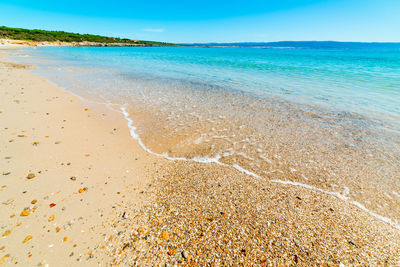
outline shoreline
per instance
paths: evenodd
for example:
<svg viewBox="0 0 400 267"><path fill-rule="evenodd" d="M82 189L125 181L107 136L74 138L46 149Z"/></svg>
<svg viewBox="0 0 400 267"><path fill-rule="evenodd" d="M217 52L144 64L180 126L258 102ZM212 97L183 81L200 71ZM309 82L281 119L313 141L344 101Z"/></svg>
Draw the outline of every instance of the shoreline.
<svg viewBox="0 0 400 267"><path fill-rule="evenodd" d="M173 161L186 161L198 163L202 164L206 164L213 163L224 167L228 167L236 170L241 173L245 174L256 179L267 180L267 178L259 175L236 164L230 165L224 163L220 161L220 157L211 158L207 157L203 157L187 158L169 156L166 154L160 154L152 151L145 146L142 141L138 134L135 132L136 128L133 124L133 120L129 117L129 113L127 112L125 107L121 107L121 111L128 123L128 128L130 129L130 133L133 139L135 139L143 150L152 155ZM381 215L367 208L362 204L357 201L351 199L345 194L337 192L328 191L311 185L288 180L272 179L274 180L268 180L272 183L276 183L279 184L292 186L299 187L315 192L319 192L325 194L325 195L334 197L342 201L352 205L367 213L371 216L383 222L388 224L394 228L400 231L400 225L394 221L390 218Z"/></svg>
<svg viewBox="0 0 400 267"><path fill-rule="evenodd" d="M137 43L139 44L129 43L108 43L90 42L84 41L86 42L65 42L57 41L53 42L43 41L21 40L4 39L0 39L0 48L3 47L47 47L56 46L56 47L60 46L73 47L166 47L183 47L186 45L155 45L143 44Z"/></svg>
<svg viewBox="0 0 400 267"><path fill-rule="evenodd" d="M111 259L116 263L188 263L196 265L218 261L229 264L242 263L278 264L297 263L311 263L352 264L351 259L368 251L372 256L356 257L357 263L382 263L386 255L392 263L399 263L397 240L399 232L383 222L378 221L351 204L319 192L314 192L307 188L291 187L266 180L256 180L248 173L240 173L239 168L194 162L170 161L151 155L129 135L130 127L118 112L106 111L106 107L83 103L70 93L57 88L37 76L28 73L22 65L6 66L2 57L2 80L10 83L6 90L8 96L2 101L0 119L10 124L10 116L17 118L14 133L22 132L26 121L35 126L33 131L46 131L37 125L50 114L57 113L57 118L48 123L47 127L54 126L55 133L48 136L59 134L65 138L58 144L69 150L81 150L90 143L95 147L106 145L111 147L107 152L98 153L87 168L112 172L104 167L112 169L115 176L122 177L127 175L120 168L133 171L135 175L129 183L134 182L136 190L128 190L124 196L132 206L144 195L144 204L138 206L139 212L134 212L132 217L124 215L132 209L130 205L117 207L121 198L104 198L105 212L114 225L93 231L92 236L96 241L85 240L96 248L96 253L88 255L86 259L105 263ZM88 179L94 183L93 188L84 184L89 189L82 194L95 192L83 202L89 206L85 211L96 215L96 192L105 191L104 195L112 194L98 178ZM32 257L22 258L21 241L17 238L9 251L7 244L4 251L11 255L7 259L18 256L18 260L39 260L41 254L32 247ZM43 137L30 140L27 129L27 142L20 145L25 148L42 149ZM71 191L71 180L64 177L59 183L66 186L58 194L68 193L75 195L81 194ZM64 251L51 248L58 257L66 257L68 263L77 262L74 256L69 257ZM124 179L115 179L114 191L121 190L128 182ZM41 155L62 156L48 146L46 151L34 152ZM12 179L15 171L3 176L7 179L3 184L9 187L15 183ZM58 175L69 176L68 172L57 165L52 171ZM95 154L82 152L78 161L92 159ZM65 110L71 113L65 122L71 126L58 129L65 116ZM92 219L91 227L107 223L103 219ZM22 210L25 202L14 200L16 211ZM47 101L34 96L42 87L46 88L43 96ZM46 210L39 215L48 215L50 208L38 205L37 211ZM21 172L17 185L22 186L28 182ZM77 201L66 208L67 213L81 205ZM33 91L27 94L19 88L14 88L11 83L23 87ZM24 159L25 164L37 169L36 164L41 164ZM51 106L59 97L64 99L63 105ZM44 234L37 227L30 242L34 242L36 235ZM42 109L43 115L35 117L37 105ZM1 239L9 241L14 230L22 237L18 230L12 229L11 234ZM24 104L24 114L13 106ZM27 151L21 150L17 157L25 158ZM83 132L72 131L72 122ZM68 237L81 239L78 232ZM46 243L34 243L43 250ZM40 220L47 225L51 216ZM54 263L56 259L49 257L45 262ZM39 187L49 184L43 178ZM123 156L117 159L113 156L116 152ZM11 194L22 194L14 188ZM6 168L8 163L3 161L1 167ZM25 103L17 98L27 97ZM43 195L48 195L51 191L42 191ZM51 107L53 112L43 112ZM118 204L110 208L112 201ZM56 220L64 215L56 214ZM11 110L14 115L5 115ZM74 139L80 135L83 140ZM331 249L326 250L324 243ZM215 245L210 248L208 242Z"/></svg>

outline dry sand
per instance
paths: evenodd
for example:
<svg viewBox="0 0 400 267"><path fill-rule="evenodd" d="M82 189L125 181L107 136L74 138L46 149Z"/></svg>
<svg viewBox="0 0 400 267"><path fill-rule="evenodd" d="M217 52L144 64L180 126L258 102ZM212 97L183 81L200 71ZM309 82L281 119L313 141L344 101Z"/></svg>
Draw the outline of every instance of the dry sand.
<svg viewBox="0 0 400 267"><path fill-rule="evenodd" d="M130 136L128 127L120 113L80 99L50 84L25 70L31 67L8 62L6 49L0 51L0 187L0 222L1 228L0 261L7 265L38 266L110 265L117 264L121 266L169 264L174 265L321 265L400 265L400 231L373 217L356 207L333 196L303 188L278 184L248 176L234 169L213 164L166 160L144 152ZM28 216L20 216L26 208ZM35 174L31 180L27 178L30 173Z"/></svg>
<svg viewBox="0 0 400 267"><path fill-rule="evenodd" d="M128 206L127 215L140 208L145 198L145 194L140 193L149 179L148 170L151 162L157 160L142 151L130 136L125 122L120 114L97 105L91 105L31 74L26 71L27 66L8 62L4 56L5 50L1 51L0 65L0 144L0 215L1 234L0 245L0 259L7 255L6 262L29 266L47 263L51 266L74 266L78 259L86 263L94 245L102 240L107 231L103 226L109 224L115 215L115 207ZM31 213L27 216L19 216L26 207ZM32 239L24 244L22 240L31 235ZM26 177L31 173L35 175L31 180ZM93 259L91 263L97 263L98 259ZM88 188L81 193L78 190ZM38 201L34 204L30 203L34 200ZM53 202L55 207L49 207Z"/></svg>

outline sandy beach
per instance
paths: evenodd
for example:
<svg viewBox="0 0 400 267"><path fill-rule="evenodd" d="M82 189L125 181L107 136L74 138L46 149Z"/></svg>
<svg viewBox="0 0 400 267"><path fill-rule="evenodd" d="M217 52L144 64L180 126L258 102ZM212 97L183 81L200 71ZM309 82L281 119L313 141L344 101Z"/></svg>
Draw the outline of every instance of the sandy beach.
<svg viewBox="0 0 400 267"><path fill-rule="evenodd" d="M36 266L81 266L186 265L199 266L242 265L280 266L285 265L319 265L340 266L367 265L400 265L400 230L393 224L380 220L356 205L333 195L293 184L274 183L266 179L259 179L230 167L216 164L169 160L147 153L130 134L127 122L118 109L113 110L104 105L82 99L53 85L28 71L36 66L16 64L7 57L10 48L0 48L0 193L1 234L0 245L0 263L5 265Z"/></svg>
<svg viewBox="0 0 400 267"><path fill-rule="evenodd" d="M111 234L106 228L119 215L117 211L121 208L130 207L125 211L128 217L141 207L146 198L145 188L149 178L148 171L156 159L143 152L131 138L124 119L119 114L101 106L91 105L27 72L30 67L7 62L4 57L6 50L1 50L1 102L0 107L1 135L1 219L2 237L0 242L2 262L11 263L27 266L40 264L54 266L71 266L76 264L78 260L85 262L90 258L94 244L104 239L104 235ZM94 259L91 264L103 261ZM23 243L26 238L31 239Z"/></svg>

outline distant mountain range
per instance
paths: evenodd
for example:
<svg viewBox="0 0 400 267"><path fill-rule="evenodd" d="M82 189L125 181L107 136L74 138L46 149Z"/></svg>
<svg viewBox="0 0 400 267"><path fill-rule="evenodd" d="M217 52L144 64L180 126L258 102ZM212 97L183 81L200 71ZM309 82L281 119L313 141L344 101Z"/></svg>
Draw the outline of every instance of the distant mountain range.
<svg viewBox="0 0 400 267"><path fill-rule="evenodd" d="M260 48L322 48L363 48L384 47L400 47L400 43L389 43L367 42L347 42L325 41L281 41L277 42L247 42L225 43L197 43L187 44L189 45L205 47L237 47Z"/></svg>

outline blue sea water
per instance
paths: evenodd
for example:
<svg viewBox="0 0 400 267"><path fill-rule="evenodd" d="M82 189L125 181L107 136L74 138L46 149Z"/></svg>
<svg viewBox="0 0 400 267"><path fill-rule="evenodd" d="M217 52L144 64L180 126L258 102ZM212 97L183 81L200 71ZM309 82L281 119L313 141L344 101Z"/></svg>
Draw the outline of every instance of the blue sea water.
<svg viewBox="0 0 400 267"><path fill-rule="evenodd" d="M382 47L375 47L331 48L277 49L232 48L168 47L109 48L87 47L50 47L31 50L36 55L44 55L59 60L63 67L67 66L92 67L103 68L136 79L152 79L157 81L188 84L195 83L221 90L234 90L251 93L259 97L278 96L291 101L322 106L335 110L358 112L364 115L383 116L398 121L400 114L400 43L398 46Z"/></svg>
<svg viewBox="0 0 400 267"><path fill-rule="evenodd" d="M314 43L303 47L299 45L294 48L204 47L45 47L24 49L15 55L19 62L36 64L38 68L33 71L59 86L85 98L108 103L115 107L121 107L144 148L150 152L171 159L189 159L231 166L260 178L290 183L320 190L347 200L355 201L374 214L384 215L395 226L400 218L400 44L322 44Z"/></svg>

